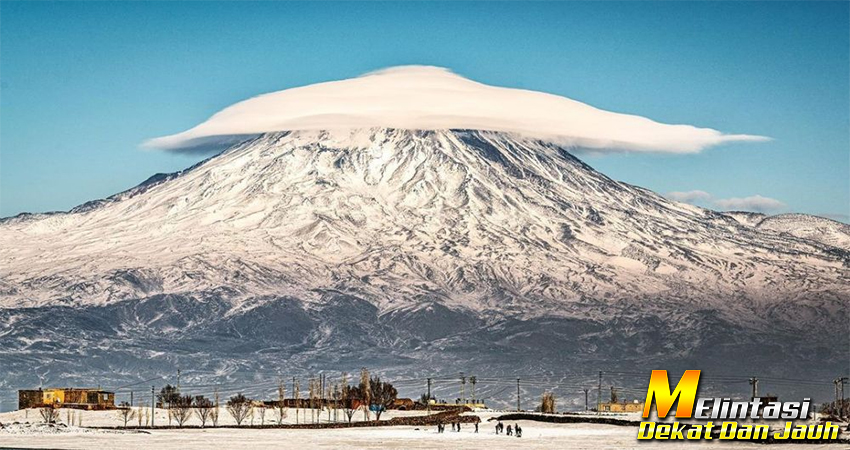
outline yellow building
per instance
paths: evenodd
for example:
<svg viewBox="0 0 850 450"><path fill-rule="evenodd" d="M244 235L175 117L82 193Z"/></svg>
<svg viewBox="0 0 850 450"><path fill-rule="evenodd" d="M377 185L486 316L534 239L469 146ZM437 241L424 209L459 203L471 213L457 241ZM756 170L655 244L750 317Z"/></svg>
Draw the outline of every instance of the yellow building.
<svg viewBox="0 0 850 450"><path fill-rule="evenodd" d="M43 407L43 406L66 407L85 409L111 409L115 407L114 402L114 393L97 388L44 388L46 389L28 390L19 390L19 409Z"/></svg>

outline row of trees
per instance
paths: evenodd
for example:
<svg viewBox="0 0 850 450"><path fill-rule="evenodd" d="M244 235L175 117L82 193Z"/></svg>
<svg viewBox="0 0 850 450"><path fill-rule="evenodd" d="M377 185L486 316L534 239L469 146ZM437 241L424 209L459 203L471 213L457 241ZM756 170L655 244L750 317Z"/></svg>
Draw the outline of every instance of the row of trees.
<svg viewBox="0 0 850 450"><path fill-rule="evenodd" d="M213 426L218 426L221 407L217 392L212 400L202 395L173 395L174 388L169 385L162 389L157 398L157 406L166 409L170 426L173 420L180 427L184 426L193 416L197 417L203 428L209 423ZM283 399L284 392L281 386L279 400L272 406L252 400L241 393L229 398L225 404L225 409L240 426L248 417L252 419L258 414L261 423L265 423L266 410L272 409L276 412L278 425L286 418L286 410ZM137 419L139 426L150 424L150 410L140 405L134 410L129 403L124 402L119 405L118 414L125 428L132 420Z"/></svg>
<svg viewBox="0 0 850 450"><path fill-rule="evenodd" d="M397 390L391 383L383 381L377 376L370 377L368 372L364 368L361 372L360 382L356 385L348 385L347 375L343 374L342 384L343 388L341 394L341 404L349 423L352 421L353 416L357 409L362 409L364 413L364 420L371 420L370 412L374 412L377 420L379 420L382 413L387 409L391 407L393 403L397 398Z"/></svg>
<svg viewBox="0 0 850 450"><path fill-rule="evenodd" d="M850 398L843 399L838 399L834 401L827 403L823 403L820 408L820 412L824 414L830 415L837 418L850 417Z"/></svg>
<svg viewBox="0 0 850 450"><path fill-rule="evenodd" d="M344 373L339 383L328 387L322 393L321 384L314 380L309 383L308 398L302 400L300 386L295 381L294 390L294 405L296 409L296 424L300 421L300 410L304 405L309 406L313 421L317 422L323 410L327 410L328 420L338 420L338 415L341 410L349 424L358 410L363 410L364 420L371 420L371 414L375 413L375 419L380 420L381 414L392 405L397 398L397 390L389 383L382 380L377 376L370 376L368 370L362 368L358 384L349 384L348 375ZM193 416L197 417L203 427L210 423L214 426L218 426L220 409L219 397L217 392L212 400L200 395L182 395L175 386L166 385L157 396L157 406L168 411L169 426L174 420L179 427L184 426ZM254 417L259 416L260 424L265 424L267 409L273 411L275 421L279 426L288 415L285 386L281 381L278 386L277 399L272 402L255 401L241 393L231 397L225 403L225 409L239 427L249 418L253 426ZM118 414L125 427L135 418L141 427L144 416L145 425L149 423L149 409L140 407L135 409L125 402L119 406Z"/></svg>

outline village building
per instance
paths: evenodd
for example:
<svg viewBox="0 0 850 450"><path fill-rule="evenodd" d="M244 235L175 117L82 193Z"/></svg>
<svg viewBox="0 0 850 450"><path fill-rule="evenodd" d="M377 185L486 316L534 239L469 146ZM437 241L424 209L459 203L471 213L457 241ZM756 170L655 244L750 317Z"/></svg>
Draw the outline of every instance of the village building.
<svg viewBox="0 0 850 450"><path fill-rule="evenodd" d="M396 398L393 402L388 409L399 410L415 410L415 404L413 400L409 398Z"/></svg>
<svg viewBox="0 0 850 450"><path fill-rule="evenodd" d="M628 402L624 401L620 402L613 402L601 403L599 406L599 410L602 412L613 412L618 413L639 412L643 411L644 407L644 403L637 400L632 401L634 402Z"/></svg>
<svg viewBox="0 0 850 450"><path fill-rule="evenodd" d="M437 411L451 410L455 410L459 408L465 408L469 410L481 409L485 409L487 408L485 404L477 401L467 402L462 402L458 401L454 403L449 403L445 401L438 401L435 399L431 399L427 405L419 401L415 402L415 409L420 410L429 409Z"/></svg>
<svg viewBox="0 0 850 450"><path fill-rule="evenodd" d="M93 410L115 409L115 393L97 388L46 388L34 390L18 390L18 408L22 409L49 406Z"/></svg>

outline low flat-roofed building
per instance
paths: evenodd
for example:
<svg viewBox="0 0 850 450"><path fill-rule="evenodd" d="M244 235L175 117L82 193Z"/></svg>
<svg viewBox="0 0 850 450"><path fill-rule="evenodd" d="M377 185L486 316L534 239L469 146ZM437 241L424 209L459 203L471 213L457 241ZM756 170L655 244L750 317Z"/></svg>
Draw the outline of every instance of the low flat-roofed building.
<svg viewBox="0 0 850 450"><path fill-rule="evenodd" d="M19 400L18 405L19 409L34 408L48 406L95 410L96 409L111 409L115 407L114 402L114 393L98 388L44 388L33 390L18 390Z"/></svg>

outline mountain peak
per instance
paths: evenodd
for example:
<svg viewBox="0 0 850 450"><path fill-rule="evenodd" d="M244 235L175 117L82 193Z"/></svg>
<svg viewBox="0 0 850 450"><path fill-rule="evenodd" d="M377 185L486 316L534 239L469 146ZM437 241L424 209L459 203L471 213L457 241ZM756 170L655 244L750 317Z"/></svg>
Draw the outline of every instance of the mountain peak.
<svg viewBox="0 0 850 450"><path fill-rule="evenodd" d="M15 220L0 224L0 264L15 293L1 299L7 307L49 303L59 298L95 304L155 293L196 292L225 288L236 304L257 295L285 294L316 302L315 290L332 288L357 293L383 310L436 295L448 306L488 312L496 298L522 306L527 315L557 314L560 307L582 299L609 300L657 294L693 302L708 301L734 289L762 302L794 291L802 296L813 282L831 288L844 260L814 244L741 226L722 214L667 200L653 192L612 180L581 162L560 145L511 133L474 130L421 130L366 128L264 133L182 172L154 177L134 189L62 214ZM744 280L767 273L784 283L761 283ZM809 255L789 262L788 255Z"/></svg>

